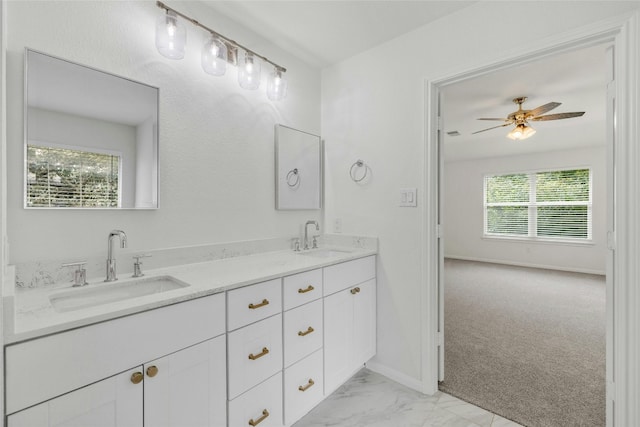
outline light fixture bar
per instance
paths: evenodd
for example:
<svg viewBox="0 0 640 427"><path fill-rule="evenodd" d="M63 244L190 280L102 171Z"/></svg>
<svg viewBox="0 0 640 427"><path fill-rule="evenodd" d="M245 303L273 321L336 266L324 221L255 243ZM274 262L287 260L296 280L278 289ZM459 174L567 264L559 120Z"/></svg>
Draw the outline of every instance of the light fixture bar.
<svg viewBox="0 0 640 427"><path fill-rule="evenodd" d="M274 62L237 42L215 31L202 24L198 21L185 15L178 11L170 7L161 1L157 1L156 4L159 8L165 9L167 11L171 11L182 18L190 22L194 25L203 29L215 36L220 38L229 45L228 54L229 62L237 66L237 49L239 48L249 53L274 66L278 70L282 72L286 72L285 68L279 65Z"/></svg>

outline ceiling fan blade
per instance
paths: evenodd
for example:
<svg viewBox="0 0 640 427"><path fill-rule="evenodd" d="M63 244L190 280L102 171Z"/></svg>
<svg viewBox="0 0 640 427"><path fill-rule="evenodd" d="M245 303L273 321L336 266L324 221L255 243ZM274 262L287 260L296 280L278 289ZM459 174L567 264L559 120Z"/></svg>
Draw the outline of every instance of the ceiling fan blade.
<svg viewBox="0 0 640 427"><path fill-rule="evenodd" d="M570 112L566 113L560 113L528 118L530 119L527 120L536 121L544 121L564 119L570 118L579 117L585 114L585 112Z"/></svg>
<svg viewBox="0 0 640 427"><path fill-rule="evenodd" d="M527 118L538 116L547 112L561 105L561 103L555 102L551 102L546 104L545 104L534 109L529 111L527 114Z"/></svg>
<svg viewBox="0 0 640 427"><path fill-rule="evenodd" d="M494 129L511 125L512 124L511 122L503 124L478 131L471 133L474 134L475 134L483 132Z"/></svg>
<svg viewBox="0 0 640 427"><path fill-rule="evenodd" d="M498 121L507 121L511 122L511 120L503 118L479 118L476 120L481 120Z"/></svg>

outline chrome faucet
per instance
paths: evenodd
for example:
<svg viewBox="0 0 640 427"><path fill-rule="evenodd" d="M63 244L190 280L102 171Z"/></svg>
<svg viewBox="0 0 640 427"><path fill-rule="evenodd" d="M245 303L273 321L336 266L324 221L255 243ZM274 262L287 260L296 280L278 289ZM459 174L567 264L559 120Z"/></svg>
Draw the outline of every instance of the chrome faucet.
<svg viewBox="0 0 640 427"><path fill-rule="evenodd" d="M120 241L120 248L127 248L127 237L124 231L120 230L113 230L109 233L108 240L108 255L106 265L106 277L105 282L111 282L117 280L116 273L116 261L113 255L113 241L115 237L119 237Z"/></svg>
<svg viewBox="0 0 640 427"><path fill-rule="evenodd" d="M319 226L318 222L313 220L310 220L305 223L304 238L304 249L307 250L309 249L308 229L308 225L310 225L314 224L316 228L316 231L319 231Z"/></svg>

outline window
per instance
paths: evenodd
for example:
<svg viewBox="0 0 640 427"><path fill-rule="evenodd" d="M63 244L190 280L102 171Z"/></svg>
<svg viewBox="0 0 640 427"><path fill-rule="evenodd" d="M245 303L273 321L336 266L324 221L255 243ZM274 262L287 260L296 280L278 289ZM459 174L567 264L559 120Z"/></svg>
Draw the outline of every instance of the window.
<svg viewBox="0 0 640 427"><path fill-rule="evenodd" d="M119 186L120 156L72 149L42 146L27 145L27 162L28 166L26 190L27 194L27 207L89 207L114 208L119 207Z"/></svg>
<svg viewBox="0 0 640 427"><path fill-rule="evenodd" d="M484 209L485 213L484 232L485 237L506 237L545 240L591 240L591 213L592 209L591 194L591 169L575 169L569 170L548 171L502 175L486 175L484 182Z"/></svg>

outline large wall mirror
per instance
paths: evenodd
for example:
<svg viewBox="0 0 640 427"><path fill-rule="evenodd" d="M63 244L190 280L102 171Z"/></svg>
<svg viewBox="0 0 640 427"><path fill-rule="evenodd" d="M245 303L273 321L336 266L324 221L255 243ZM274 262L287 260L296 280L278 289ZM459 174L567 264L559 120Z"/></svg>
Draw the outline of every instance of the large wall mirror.
<svg viewBox="0 0 640 427"><path fill-rule="evenodd" d="M159 92L157 88L26 48L25 53L25 139L24 208L60 208L153 209L158 207L158 105Z"/></svg>
<svg viewBox="0 0 640 427"><path fill-rule="evenodd" d="M276 209L285 210L320 209L322 196L322 143L319 136L281 125L276 125L275 131L276 157Z"/></svg>

